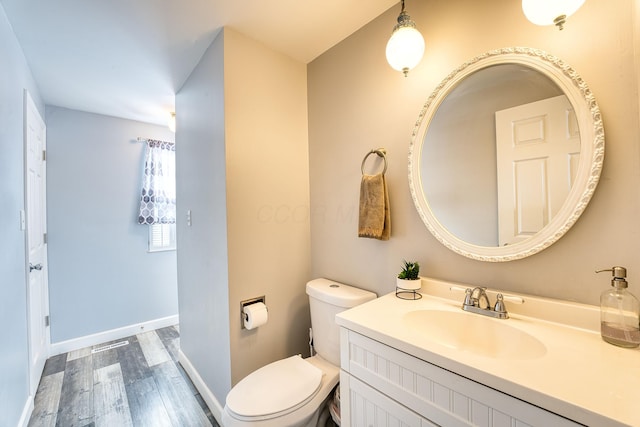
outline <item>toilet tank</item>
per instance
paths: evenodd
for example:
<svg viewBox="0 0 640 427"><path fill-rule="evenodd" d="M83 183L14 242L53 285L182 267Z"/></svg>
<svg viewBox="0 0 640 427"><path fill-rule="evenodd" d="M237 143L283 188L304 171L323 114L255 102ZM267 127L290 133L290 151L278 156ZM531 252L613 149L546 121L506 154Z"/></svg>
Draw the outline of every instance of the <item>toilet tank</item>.
<svg viewBox="0 0 640 427"><path fill-rule="evenodd" d="M336 366L340 366L340 338L339 327L335 321L336 314L353 307L376 298L377 294L327 279L321 278L309 281L306 286L306 291L309 296L310 309L314 348L315 352L323 358Z"/></svg>

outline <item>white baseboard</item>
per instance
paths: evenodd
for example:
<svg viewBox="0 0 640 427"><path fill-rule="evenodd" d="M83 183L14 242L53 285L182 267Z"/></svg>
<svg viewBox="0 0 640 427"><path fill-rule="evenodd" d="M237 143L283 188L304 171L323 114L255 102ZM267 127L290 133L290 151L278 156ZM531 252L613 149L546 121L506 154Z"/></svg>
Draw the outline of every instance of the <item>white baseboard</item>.
<svg viewBox="0 0 640 427"><path fill-rule="evenodd" d="M27 427L32 413L34 408L34 395L29 395L25 404L19 421L17 427Z"/></svg>
<svg viewBox="0 0 640 427"><path fill-rule="evenodd" d="M191 379L194 385L208 406L212 414L218 423L218 424L222 425L221 421L222 417L223 407L211 391L204 382L195 368L183 352L179 349L179 361L182 366Z"/></svg>
<svg viewBox="0 0 640 427"><path fill-rule="evenodd" d="M131 325L98 333L60 342L52 343L50 349L50 357L71 351L88 347L123 338L140 333L178 324L179 322L179 316L175 315L140 323Z"/></svg>

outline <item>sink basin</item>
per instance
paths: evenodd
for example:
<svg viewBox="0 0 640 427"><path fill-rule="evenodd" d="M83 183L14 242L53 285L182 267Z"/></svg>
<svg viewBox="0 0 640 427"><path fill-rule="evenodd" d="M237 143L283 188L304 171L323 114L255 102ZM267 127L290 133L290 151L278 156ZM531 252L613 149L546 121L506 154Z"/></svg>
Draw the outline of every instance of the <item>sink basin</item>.
<svg viewBox="0 0 640 427"><path fill-rule="evenodd" d="M509 325L509 320L499 320L472 313L440 310L416 310L405 314L403 320L407 327L427 339L453 349L470 352L481 356L502 359L536 359L546 354L546 347L541 341L524 331Z"/></svg>

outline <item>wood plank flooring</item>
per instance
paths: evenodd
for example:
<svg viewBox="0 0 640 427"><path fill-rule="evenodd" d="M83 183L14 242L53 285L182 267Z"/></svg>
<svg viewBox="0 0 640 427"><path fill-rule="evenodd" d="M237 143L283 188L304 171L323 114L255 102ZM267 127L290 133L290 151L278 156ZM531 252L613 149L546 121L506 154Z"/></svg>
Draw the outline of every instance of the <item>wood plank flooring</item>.
<svg viewBox="0 0 640 427"><path fill-rule="evenodd" d="M179 330L177 325L135 335L124 339L55 356L47 360L37 392L29 427L203 427L208 426L219 427L206 404L181 366L178 362ZM92 351L107 347L101 352ZM122 346L123 341L129 342Z"/></svg>

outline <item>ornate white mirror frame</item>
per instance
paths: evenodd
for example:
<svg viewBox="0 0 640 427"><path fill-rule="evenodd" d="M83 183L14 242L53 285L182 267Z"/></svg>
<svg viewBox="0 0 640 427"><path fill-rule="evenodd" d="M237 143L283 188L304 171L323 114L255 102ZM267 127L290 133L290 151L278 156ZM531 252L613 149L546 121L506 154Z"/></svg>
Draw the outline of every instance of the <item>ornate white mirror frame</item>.
<svg viewBox="0 0 640 427"><path fill-rule="evenodd" d="M412 136L409 153L409 182L411 195L420 217L430 232L444 245L453 251L466 257L481 261L500 262L515 260L530 256L550 246L562 237L578 219L591 199L599 180L604 158L604 131L600 111L593 94L579 75L568 65L561 60L545 52L531 48L515 47L490 51L474 58L451 72L436 88L427 100L418 117ZM541 73L555 83L564 93L575 111L580 137L580 158L575 178L565 202L559 210L541 230L525 240L507 246L482 246L465 241L448 230L435 215L423 190L420 163L426 134L441 104L454 88L470 75L482 69L499 64L519 64Z"/></svg>

